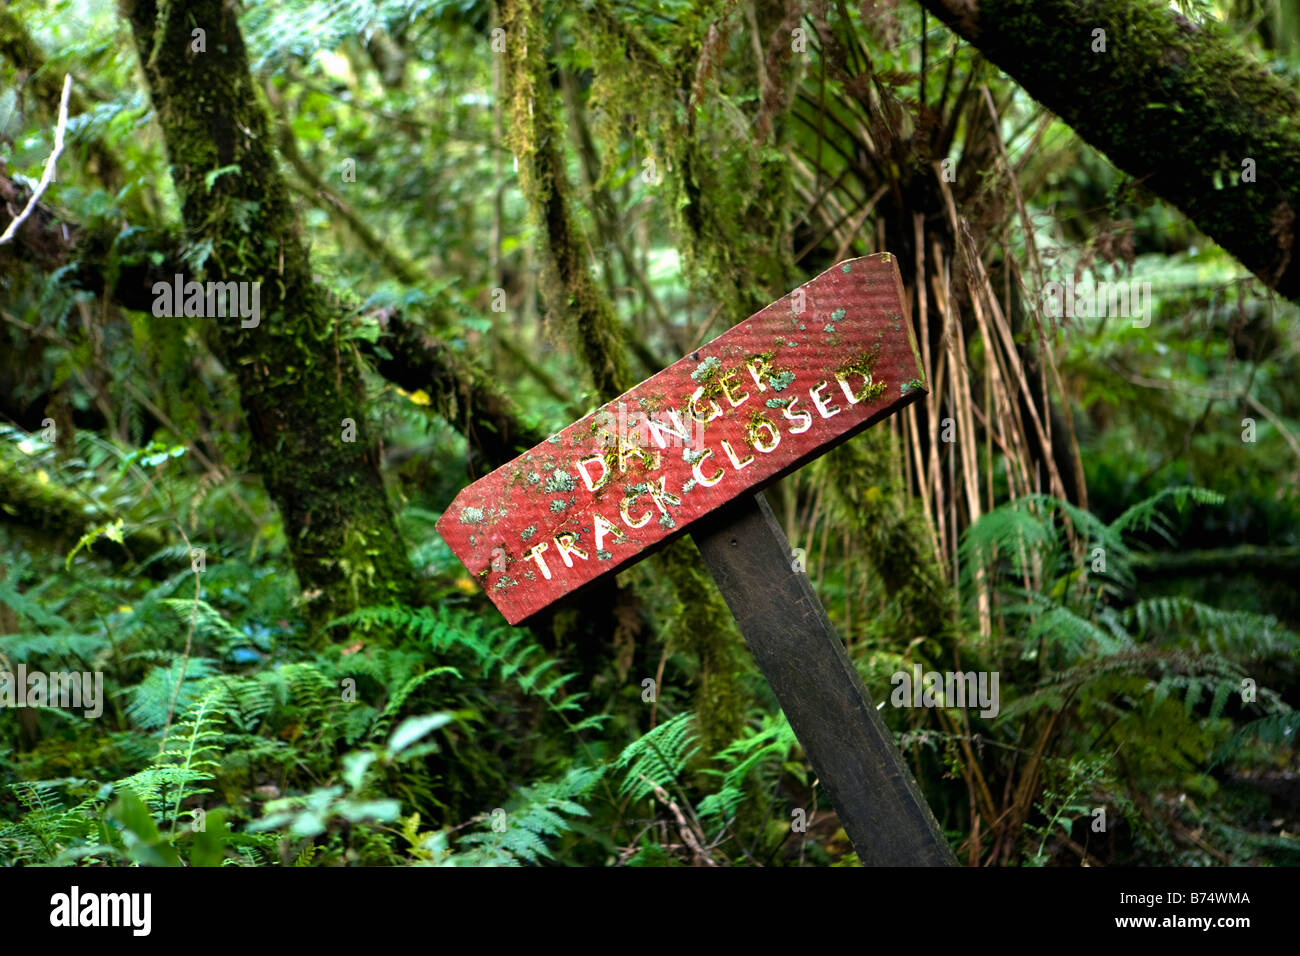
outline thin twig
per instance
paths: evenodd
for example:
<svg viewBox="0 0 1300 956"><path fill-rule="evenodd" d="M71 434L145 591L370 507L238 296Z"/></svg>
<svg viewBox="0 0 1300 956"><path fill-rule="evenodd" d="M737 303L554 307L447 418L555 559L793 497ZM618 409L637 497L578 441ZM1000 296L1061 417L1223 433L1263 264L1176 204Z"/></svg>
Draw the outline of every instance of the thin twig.
<svg viewBox="0 0 1300 956"><path fill-rule="evenodd" d="M172 694L165 723L162 731L159 750L160 757L164 751L185 677L185 675L192 651L194 634L201 592L201 575L198 569L193 567L195 579L195 591L187 633L184 651L181 658L181 666L176 685ZM181 523L175 522L178 531L185 542L187 551L192 551L191 543Z"/></svg>
<svg viewBox="0 0 1300 956"><path fill-rule="evenodd" d="M56 161L63 148L67 117L68 100L71 89L71 75L66 73L61 96L53 150L46 162L42 177L24 209L9 225L0 237L0 246L12 240L18 229L34 210L40 197L54 178Z"/></svg>

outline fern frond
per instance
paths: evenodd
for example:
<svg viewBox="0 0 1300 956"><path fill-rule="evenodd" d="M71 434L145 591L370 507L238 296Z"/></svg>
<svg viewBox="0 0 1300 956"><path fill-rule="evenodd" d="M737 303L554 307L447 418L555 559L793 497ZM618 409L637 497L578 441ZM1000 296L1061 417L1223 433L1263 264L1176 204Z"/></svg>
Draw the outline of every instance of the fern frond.
<svg viewBox="0 0 1300 956"><path fill-rule="evenodd" d="M1164 504L1172 504L1175 511L1181 513L1191 504L1218 506L1226 500L1223 495L1204 488L1192 486L1180 486L1163 490L1128 508L1109 525L1110 529L1120 535L1138 531L1154 531L1166 540L1171 540L1169 519L1163 510Z"/></svg>
<svg viewBox="0 0 1300 956"><path fill-rule="evenodd" d="M604 774L604 768L575 766L557 780L540 782L521 789L503 818L498 815L489 815L488 819L499 822L499 829L470 835L460 841L460 846L474 848L453 858L459 865L482 866L514 866L537 863L552 856L546 841L570 831L572 823L562 815L585 817L590 815L579 800L587 795Z"/></svg>
<svg viewBox="0 0 1300 956"><path fill-rule="evenodd" d="M638 801L649 795L656 786L669 787L678 777L698 751L693 713L688 711L679 714L627 745L610 766L625 771L619 793Z"/></svg>
<svg viewBox="0 0 1300 956"><path fill-rule="evenodd" d="M438 656L445 656L456 650L467 652L485 676L513 682L522 692L541 699L550 710L562 719L570 732L576 734L599 726L609 719L608 715L592 715L576 724L568 720L568 713L579 712L586 694L561 695L565 685L577 675L570 673L558 674L542 685L541 680L562 664L537 644L527 630L508 627L444 605L436 608L388 606L361 609L336 620L335 624L385 631L415 638L427 644Z"/></svg>
<svg viewBox="0 0 1300 956"><path fill-rule="evenodd" d="M130 790L138 796L161 823L170 804L173 832L179 820L181 804L185 797L211 792L211 788L201 785L214 779L218 763L214 756L219 750L221 735L217 722L221 712L216 702L223 692L219 689L211 689L197 701L190 716L172 725L160 751L149 767L119 781L116 786Z"/></svg>
<svg viewBox="0 0 1300 956"><path fill-rule="evenodd" d="M136 726L150 730L162 727L166 723L175 693L175 717L183 716L198 700L202 692L202 681L216 673L218 663L211 658L192 657L185 661L175 658L166 666L153 668L142 682L129 689L126 714ZM176 689L179 681L181 685L178 693ZM185 678L181 682L183 668Z"/></svg>
<svg viewBox="0 0 1300 956"><path fill-rule="evenodd" d="M1300 735L1300 712L1288 708L1282 711L1250 722L1236 730L1233 734L1212 756L1212 765L1230 762L1239 756L1251 742L1273 747L1284 744L1294 747Z"/></svg>
<svg viewBox="0 0 1300 956"><path fill-rule="evenodd" d="M1124 633L1118 636L1112 631L1105 630L1068 607L1060 605L1053 605L1045 608L1033 619L1024 632L1025 643L1029 647L1034 647L1043 639L1049 647L1058 648L1069 661L1087 654L1095 653L1105 655L1117 653L1133 644Z"/></svg>
<svg viewBox="0 0 1300 956"><path fill-rule="evenodd" d="M783 761L798 741L782 710L767 716L759 727L742 735L715 756L715 761L722 764L726 770L706 769L704 773L722 778L722 785L718 791L704 797L696 808L701 820L715 819L718 832L730 822L750 791L746 785L750 777L764 764L770 761Z"/></svg>
<svg viewBox="0 0 1300 956"><path fill-rule="evenodd" d="M90 811L92 800L86 800L74 806L67 806L59 792L66 786L86 783L76 778L27 781L10 784L9 789L25 812L16 822L0 824L0 859L12 863L56 864L64 847L89 841L96 819Z"/></svg>
<svg viewBox="0 0 1300 956"><path fill-rule="evenodd" d="M1223 610L1184 597L1159 597L1140 601L1124 612L1125 620L1140 634L1165 644L1175 638L1190 639L1197 648L1250 660L1262 659L1272 656L1294 655L1300 648L1300 636L1286 628L1274 617L1241 610Z"/></svg>

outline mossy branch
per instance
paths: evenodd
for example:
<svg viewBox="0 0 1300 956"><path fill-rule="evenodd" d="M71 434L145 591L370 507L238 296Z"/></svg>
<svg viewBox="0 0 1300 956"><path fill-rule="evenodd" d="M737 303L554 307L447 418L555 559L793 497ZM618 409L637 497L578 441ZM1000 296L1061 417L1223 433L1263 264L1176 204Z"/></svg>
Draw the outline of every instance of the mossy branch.
<svg viewBox="0 0 1300 956"><path fill-rule="evenodd" d="M100 511L84 498L31 468L21 460L0 449L0 520L37 534L47 541L52 540L65 544L74 543L92 528L110 524L114 518ZM125 536L120 543L102 536L90 545L92 551L119 564L138 562L166 544L166 538L155 528L138 528Z"/></svg>
<svg viewBox="0 0 1300 956"><path fill-rule="evenodd" d="M602 400L610 400L633 386L611 306L598 289L587 266L587 242L572 213L562 151L564 129L556 107L545 54L547 41L536 0L499 0L500 19L507 36L507 93L512 116L510 145L518 160L520 187L544 238L542 292L552 316L563 321L574 339L578 355L589 372L597 395Z"/></svg>
<svg viewBox="0 0 1300 956"><path fill-rule="evenodd" d="M376 344L389 354L385 358L375 346L365 345L363 349L376 357L376 370L387 379L408 390L423 389L430 395L433 410L466 438L471 450L469 469L472 477L478 477L513 459L545 440L546 434L523 422L515 405L488 375L446 343L425 332L403 315L391 313L381 323L383 331Z"/></svg>
<svg viewBox="0 0 1300 956"><path fill-rule="evenodd" d="M1295 89L1236 49L1222 27L1212 22L1193 24L1156 0L922 0L923 4L1131 176L1179 209L1269 286L1293 301L1300 301L1300 262L1293 247L1300 196L1300 102ZM1254 181L1243 180L1246 161L1253 161Z"/></svg>

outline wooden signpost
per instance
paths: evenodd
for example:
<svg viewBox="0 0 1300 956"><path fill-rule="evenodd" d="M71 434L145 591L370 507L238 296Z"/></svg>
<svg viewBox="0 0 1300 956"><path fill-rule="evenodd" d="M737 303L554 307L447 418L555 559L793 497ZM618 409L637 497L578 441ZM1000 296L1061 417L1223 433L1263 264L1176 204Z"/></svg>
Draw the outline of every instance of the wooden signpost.
<svg viewBox="0 0 1300 956"><path fill-rule="evenodd" d="M788 542L759 492L768 485L915 400L927 392L893 257L887 253L840 263L646 381L460 492L438 522L438 531L510 623L518 624L593 581L629 566L689 530L863 862L875 865L949 865L956 861L805 575L797 570Z"/></svg>

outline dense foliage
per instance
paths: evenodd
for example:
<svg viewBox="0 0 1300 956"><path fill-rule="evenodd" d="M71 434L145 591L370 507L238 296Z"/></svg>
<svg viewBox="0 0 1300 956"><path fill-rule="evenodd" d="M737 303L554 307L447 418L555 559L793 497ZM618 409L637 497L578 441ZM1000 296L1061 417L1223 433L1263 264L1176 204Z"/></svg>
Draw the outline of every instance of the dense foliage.
<svg viewBox="0 0 1300 956"><path fill-rule="evenodd" d="M74 77L65 150L25 238L0 248L0 669L103 674L103 710L0 707L0 863L26 865L854 865L858 858L692 545L685 540L526 628L509 628L433 529L458 489L842 258L890 249L899 259L932 394L769 490L775 511L961 862L971 865L1300 864L1297 768L1300 542L1300 313L912 4L764 2L247 2L237 17L241 48L210 23L204 51L177 44L197 24L169 4L17 1L0 18L0 196L5 226L36 187L51 149L64 73ZM1191 1L1181 14L1300 88L1300 18L1283 0ZM143 289L177 271L281 281L260 331L155 314ZM998 673L1000 709L889 707L892 675L914 669ZM1043 307L1044 282L1151 284L1145 325L1122 315L1055 319ZM234 73L218 97L184 86L196 56ZM186 139L213 116L236 123L206 143Z"/></svg>

